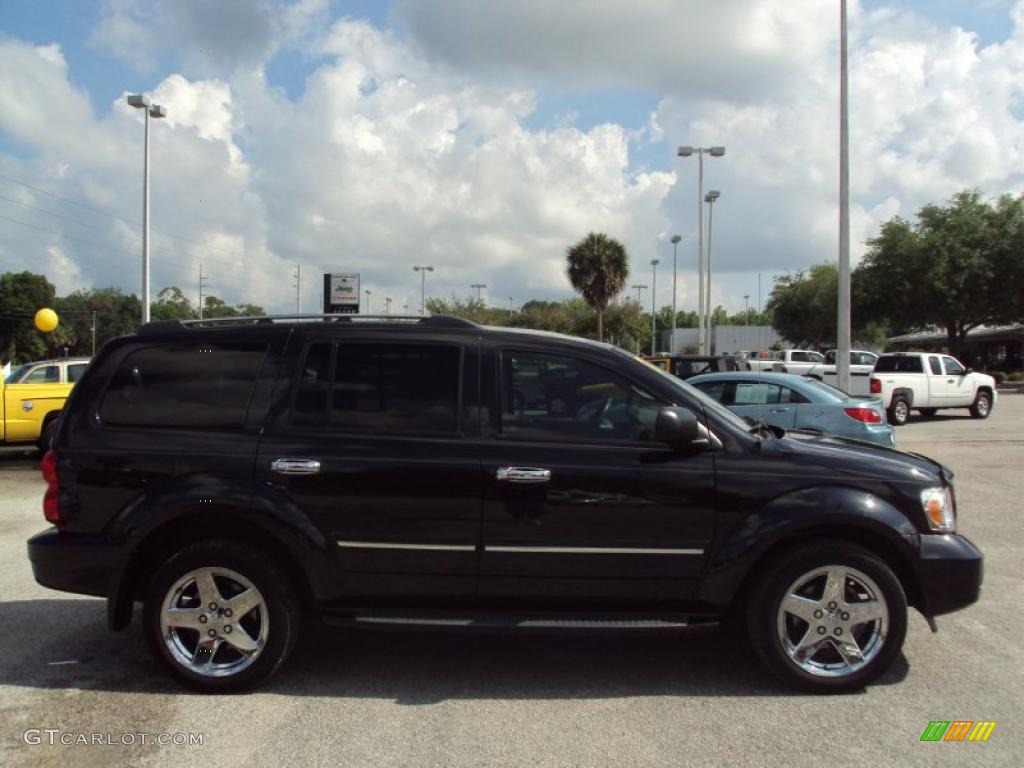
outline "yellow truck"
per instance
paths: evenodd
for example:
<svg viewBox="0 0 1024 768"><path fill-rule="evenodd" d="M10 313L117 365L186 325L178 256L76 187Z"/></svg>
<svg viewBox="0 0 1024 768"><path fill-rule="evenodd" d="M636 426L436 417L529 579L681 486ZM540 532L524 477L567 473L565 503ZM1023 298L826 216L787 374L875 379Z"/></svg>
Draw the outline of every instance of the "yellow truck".
<svg viewBox="0 0 1024 768"><path fill-rule="evenodd" d="M49 444L59 416L74 383L29 383L7 384L0 379L2 406L0 413L0 445L29 445L36 444L44 451Z"/></svg>

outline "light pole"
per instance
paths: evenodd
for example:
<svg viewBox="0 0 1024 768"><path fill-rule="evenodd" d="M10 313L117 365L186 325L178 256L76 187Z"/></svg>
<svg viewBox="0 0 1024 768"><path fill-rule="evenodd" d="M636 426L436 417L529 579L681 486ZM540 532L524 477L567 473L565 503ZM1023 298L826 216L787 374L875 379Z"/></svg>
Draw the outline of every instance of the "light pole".
<svg viewBox="0 0 1024 768"><path fill-rule="evenodd" d="M482 303L482 290L487 288L487 284L477 283L473 283L470 287L477 290L477 301Z"/></svg>
<svg viewBox="0 0 1024 768"><path fill-rule="evenodd" d="M707 354L705 347L704 328L705 298L703 228L703 157L705 153L715 157L725 156L725 147L721 146L703 147L680 146L677 151L677 155L681 157L688 157L697 154L699 161L698 196L698 254L699 292L698 329L698 347L701 354Z"/></svg>
<svg viewBox="0 0 1024 768"><path fill-rule="evenodd" d="M745 307L745 327L749 327L749 308L748 301L750 297L749 295L744 295Z"/></svg>
<svg viewBox="0 0 1024 768"><path fill-rule="evenodd" d="M649 289L647 285L638 285L632 285L631 288L637 291L637 300L638 304L642 306L641 290Z"/></svg>
<svg viewBox="0 0 1024 768"><path fill-rule="evenodd" d="M415 272L419 272L421 275L421 305L420 314L425 314L425 285L426 273L434 271L434 267L429 265L422 266L414 266L413 268Z"/></svg>
<svg viewBox="0 0 1024 768"><path fill-rule="evenodd" d="M677 234L672 236L671 241L673 245L673 278L672 301L671 335L670 344L670 353L675 355L676 349L676 332L677 300L677 253L678 245L681 240L681 236Z"/></svg>
<svg viewBox="0 0 1024 768"><path fill-rule="evenodd" d="M650 263L652 267L652 287L651 291L652 301L652 314L651 325L652 329L651 352L652 357L656 352L656 266L660 263L658 259L652 259Z"/></svg>
<svg viewBox="0 0 1024 768"><path fill-rule="evenodd" d="M391 314L391 310L392 298L390 297L385 297L385 310L386 314Z"/></svg>
<svg viewBox="0 0 1024 768"><path fill-rule="evenodd" d="M142 324L148 323L150 319L149 295L150 269L149 228L149 160L150 152L149 129L149 117L158 118L167 116L166 109L159 105L153 104L149 98L142 94L132 94L127 96L127 101L130 106L145 109L143 192L143 228L142 245L143 253L142 282Z"/></svg>
<svg viewBox="0 0 1024 768"><path fill-rule="evenodd" d="M510 311L513 312L515 311L514 298L515 297L509 296L508 298L510 307Z"/></svg>
<svg viewBox="0 0 1024 768"><path fill-rule="evenodd" d="M710 190L705 197L705 200L708 204L708 238L706 259L707 265L707 319L706 317L707 328L705 336L708 350L707 354L711 354L712 340L712 336L711 331L713 310L711 304L711 278L712 272L711 268L712 236L713 204L720 196L720 192L716 190Z"/></svg>
<svg viewBox="0 0 1024 768"><path fill-rule="evenodd" d="M296 313L297 315L301 314L301 263L296 263L295 273L294 274L295 282L294 286L296 289Z"/></svg>
<svg viewBox="0 0 1024 768"><path fill-rule="evenodd" d="M371 303L372 291L369 289L365 289L364 292L366 296L366 314L371 314Z"/></svg>
<svg viewBox="0 0 1024 768"><path fill-rule="evenodd" d="M838 389L850 392L851 300L849 194L849 146L848 123L847 0L840 0L840 18L840 158L838 288L837 346L836 367Z"/></svg>

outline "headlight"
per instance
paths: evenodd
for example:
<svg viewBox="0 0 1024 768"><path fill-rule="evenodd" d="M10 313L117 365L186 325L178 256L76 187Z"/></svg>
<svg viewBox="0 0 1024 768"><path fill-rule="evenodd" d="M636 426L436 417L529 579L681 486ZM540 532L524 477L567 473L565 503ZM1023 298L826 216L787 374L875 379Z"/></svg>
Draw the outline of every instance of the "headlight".
<svg viewBox="0 0 1024 768"><path fill-rule="evenodd" d="M931 488L921 491L920 496L925 516L932 531L947 533L955 531L955 510L951 488Z"/></svg>

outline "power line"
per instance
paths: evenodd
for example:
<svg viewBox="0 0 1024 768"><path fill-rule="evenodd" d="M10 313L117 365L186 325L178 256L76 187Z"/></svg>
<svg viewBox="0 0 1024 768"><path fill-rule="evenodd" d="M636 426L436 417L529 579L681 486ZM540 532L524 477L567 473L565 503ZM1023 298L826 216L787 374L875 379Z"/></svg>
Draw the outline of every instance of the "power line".
<svg viewBox="0 0 1024 768"><path fill-rule="evenodd" d="M4 174L0 174L0 178L22 186L41 194L47 195L56 199L114 219L133 226L142 226L138 220L130 219L56 194L39 188ZM167 237L200 246L212 253L219 253L226 256L226 252L211 249L203 242L151 226L152 231L159 232ZM66 218L44 209L37 209L62 218ZM29 207L35 207L13 200L12 202ZM132 235L136 239L141 239L141 235ZM95 226L93 225L83 224L83 226Z"/></svg>

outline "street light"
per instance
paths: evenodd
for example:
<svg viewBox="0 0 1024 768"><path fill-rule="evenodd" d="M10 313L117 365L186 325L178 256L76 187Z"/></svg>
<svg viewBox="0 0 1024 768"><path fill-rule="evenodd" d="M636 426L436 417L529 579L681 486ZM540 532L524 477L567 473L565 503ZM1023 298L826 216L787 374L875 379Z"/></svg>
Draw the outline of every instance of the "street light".
<svg viewBox="0 0 1024 768"><path fill-rule="evenodd" d="M652 357L656 352L655 346L656 342L656 314L655 310L656 304L656 266L660 263L658 259L652 259L650 263L652 267L652 317L651 321L652 329L651 352Z"/></svg>
<svg viewBox="0 0 1024 768"><path fill-rule="evenodd" d="M699 350L702 354L706 354L704 334L704 300L705 296L703 230L703 157L705 153L715 157L725 156L725 146L702 147L682 146L677 149L677 155L681 157L688 157L697 154L699 161L698 202L698 245L699 281L698 342Z"/></svg>
<svg viewBox="0 0 1024 768"><path fill-rule="evenodd" d="M637 291L637 300L638 304L642 306L641 291L648 289L648 285L642 285L638 284L636 285L632 285L631 288Z"/></svg>
<svg viewBox="0 0 1024 768"><path fill-rule="evenodd" d="M415 272L421 273L421 305L420 314L425 314L425 284L426 272L434 272L434 267L429 265L425 265L423 266L414 266L413 268Z"/></svg>
<svg viewBox="0 0 1024 768"><path fill-rule="evenodd" d="M706 255L707 267L707 315L706 322L707 326L706 337L708 350L707 354L711 354L712 341L711 332L713 310L711 306L711 277L712 273L711 266L712 236L713 204L720 196L720 192L716 190L710 190L704 198L708 205L709 217L707 253Z"/></svg>
<svg viewBox="0 0 1024 768"><path fill-rule="evenodd" d="M749 295L744 295L745 307L745 326L749 328L749 308L748 301L750 297ZM747 341L749 342L749 338Z"/></svg>
<svg viewBox="0 0 1024 768"><path fill-rule="evenodd" d="M673 245L673 279L672 302L671 336L670 343L670 353L675 355L676 349L676 327L677 305L677 251L678 245L681 240L681 236L677 234L671 237L671 242Z"/></svg>
<svg viewBox="0 0 1024 768"><path fill-rule="evenodd" d="M129 94L126 103L135 108L145 109L143 193L143 228L142 245L143 253L142 282L142 324L148 323L150 319L149 292L150 275L149 222L149 159L150 153L149 130L149 117L160 118L165 117L167 113L165 108L159 105L153 104L149 98L142 94Z"/></svg>
<svg viewBox="0 0 1024 768"><path fill-rule="evenodd" d="M477 290L477 301L480 302L482 301L482 290L487 288L487 284L477 283L473 283L470 287Z"/></svg>
<svg viewBox="0 0 1024 768"><path fill-rule="evenodd" d="M385 300L385 314L391 314L391 310L392 298L386 295Z"/></svg>
<svg viewBox="0 0 1024 768"><path fill-rule="evenodd" d="M369 289L365 289L364 292L366 296L366 302L367 300L366 309L366 313L371 315L371 301L372 291Z"/></svg>

